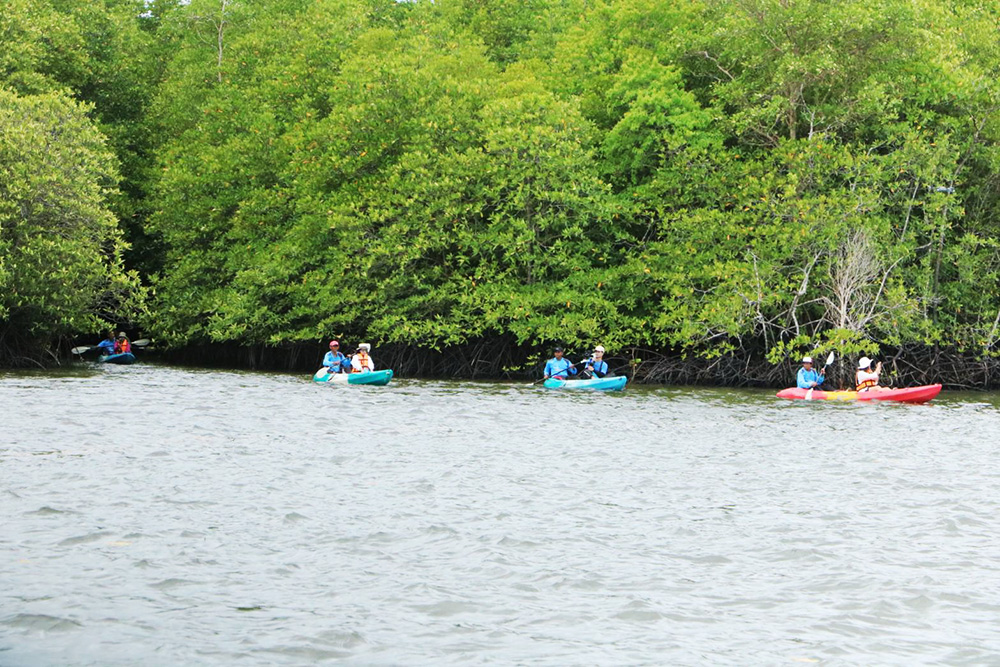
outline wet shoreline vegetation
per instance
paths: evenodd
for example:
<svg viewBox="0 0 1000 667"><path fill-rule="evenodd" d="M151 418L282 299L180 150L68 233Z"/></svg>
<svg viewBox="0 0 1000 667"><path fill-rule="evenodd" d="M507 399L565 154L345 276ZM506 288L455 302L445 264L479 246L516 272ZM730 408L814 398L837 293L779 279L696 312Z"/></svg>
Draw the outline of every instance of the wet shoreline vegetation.
<svg viewBox="0 0 1000 667"><path fill-rule="evenodd" d="M406 376L523 378L556 343L580 352L599 342L617 353L638 381L782 387L803 354L836 351L841 377L861 354L885 359L896 384L1000 387L1000 45L995 39L1000 7L988 1L570 0L191 0L10 0L0 13L0 182L0 366L52 365L79 333L123 326L155 340L165 360L303 371L317 366L322 340L348 335L374 344L377 360Z"/></svg>
<svg viewBox="0 0 1000 667"><path fill-rule="evenodd" d="M793 385L799 365L791 362L774 364L763 354L730 354L712 359L637 348L630 348L605 355L611 374L628 376L631 382L641 384L698 385L734 387L779 388ZM432 379L495 380L525 381L539 379L549 352L495 340L484 340L473 344L440 350L389 344L372 350L378 368L392 368L399 376ZM899 387L940 383L951 389L992 389L1000 386L1000 360L965 357L952 351L912 347L892 350L884 353L883 385ZM218 344L142 353L168 363L210 368L243 369L311 374L318 368L327 347L322 343L277 346L237 346ZM827 371L829 388L849 389L854 375L853 360L838 358ZM586 358L585 351L569 350L567 357L574 361Z"/></svg>

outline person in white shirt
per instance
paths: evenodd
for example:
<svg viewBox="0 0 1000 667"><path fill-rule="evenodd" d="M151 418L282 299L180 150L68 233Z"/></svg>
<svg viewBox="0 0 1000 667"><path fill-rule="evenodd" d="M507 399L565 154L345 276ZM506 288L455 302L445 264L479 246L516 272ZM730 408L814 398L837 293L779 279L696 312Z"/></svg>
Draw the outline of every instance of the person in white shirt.
<svg viewBox="0 0 1000 667"><path fill-rule="evenodd" d="M353 373L370 372L374 370L375 366L373 361L369 355L371 345L367 343L361 343L358 347L358 351L352 356L351 363Z"/></svg>
<svg viewBox="0 0 1000 667"><path fill-rule="evenodd" d="M595 348L590 358L580 363L585 364L585 368L582 374L585 378L593 377L600 378L605 377L608 373L608 363L602 359L606 348L598 344Z"/></svg>
<svg viewBox="0 0 1000 667"><path fill-rule="evenodd" d="M879 388L879 378L882 366L880 361L872 372L871 367L872 360L867 357L862 357L858 363L858 369L856 373L856 379L857 391L861 392Z"/></svg>

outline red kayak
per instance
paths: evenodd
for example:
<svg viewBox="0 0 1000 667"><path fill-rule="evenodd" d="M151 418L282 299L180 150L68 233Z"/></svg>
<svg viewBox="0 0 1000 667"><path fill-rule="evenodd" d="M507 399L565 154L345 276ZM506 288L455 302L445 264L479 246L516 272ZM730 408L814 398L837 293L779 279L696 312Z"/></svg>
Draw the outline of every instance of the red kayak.
<svg viewBox="0 0 1000 667"><path fill-rule="evenodd" d="M929 385L895 389L882 388L869 390L864 392L850 391L826 391L810 389L794 388L785 389L777 393L777 397L787 399L824 400L855 401L891 401L911 403L924 403L936 397L941 391L942 384Z"/></svg>

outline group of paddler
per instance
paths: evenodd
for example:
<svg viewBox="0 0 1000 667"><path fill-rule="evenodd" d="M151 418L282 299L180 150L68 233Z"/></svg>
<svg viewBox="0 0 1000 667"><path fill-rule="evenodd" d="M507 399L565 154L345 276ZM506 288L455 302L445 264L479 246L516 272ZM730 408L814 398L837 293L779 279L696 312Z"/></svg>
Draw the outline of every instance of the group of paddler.
<svg viewBox="0 0 1000 667"><path fill-rule="evenodd" d="M546 362L542 379L554 378L564 380L578 374L577 366L585 366L579 373L581 378L602 378L608 375L608 364L603 358L606 348L598 344L590 355L575 364L565 357L563 347L556 347L553 351L553 357ZM331 340L322 364L329 374L344 373L361 373L374 371L375 365L370 353L371 347L370 343L360 343L355 353L349 358L341 352L339 340ZM857 391L862 392L880 388L879 382L882 365L879 361L873 370L871 366L872 360L863 355L859 360L855 378ZM825 381L825 366L816 371L811 355L802 358L802 365L797 374L797 387L804 389L820 389ZM125 332L119 332L117 338L112 331L108 331L105 339L98 343L96 347L102 356L129 353L133 350Z"/></svg>
<svg viewBox="0 0 1000 667"><path fill-rule="evenodd" d="M544 379L552 378L565 379L578 374L577 366L585 366L579 373L582 378L601 378L608 375L608 363L602 359L606 348L598 344L590 356L574 364L564 357L564 350L560 346L554 349L554 356L546 362L544 373ZM325 354L322 364L329 374L370 372L374 370L374 363L370 355L371 346L367 343L361 343L356 352L350 359L340 351L340 344L338 340L330 340L329 345L330 350Z"/></svg>
<svg viewBox="0 0 1000 667"><path fill-rule="evenodd" d="M882 365L879 361L874 369L870 368L873 360L863 355L858 362L858 367L855 376L856 391L863 392L881 388L879 382ZM811 356L805 356L802 360L802 365L797 374L797 386L802 389L820 389L825 380L825 366L818 371L813 368L813 360Z"/></svg>
<svg viewBox="0 0 1000 667"><path fill-rule="evenodd" d="M346 373L355 373L372 372L375 368L374 362L370 355L371 345L367 343L360 343L355 353L350 359L340 351L339 341L331 340L329 344L330 351L325 354L322 364L329 374Z"/></svg>

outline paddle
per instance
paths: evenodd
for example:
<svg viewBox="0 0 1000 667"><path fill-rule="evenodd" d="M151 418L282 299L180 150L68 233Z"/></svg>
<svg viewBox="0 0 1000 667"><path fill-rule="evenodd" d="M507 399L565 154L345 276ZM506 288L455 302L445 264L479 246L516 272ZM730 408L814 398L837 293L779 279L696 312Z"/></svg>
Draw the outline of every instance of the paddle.
<svg viewBox="0 0 1000 667"><path fill-rule="evenodd" d="M824 374L827 367L833 363L834 359L834 353L835 352L831 351L826 360L823 369ZM808 390L805 397L805 400L812 400L813 392L815 388L813 387Z"/></svg>
<svg viewBox="0 0 1000 667"><path fill-rule="evenodd" d="M92 349L93 349L99 346L79 346L71 349L71 353L75 355L81 355ZM136 347L145 347L151 344L151 339L139 339L131 342L131 346Z"/></svg>
<svg viewBox="0 0 1000 667"><path fill-rule="evenodd" d="M324 366L318 370L314 376L318 376L319 380L325 380L326 377L330 375L336 375L336 373L331 373L328 367Z"/></svg>

